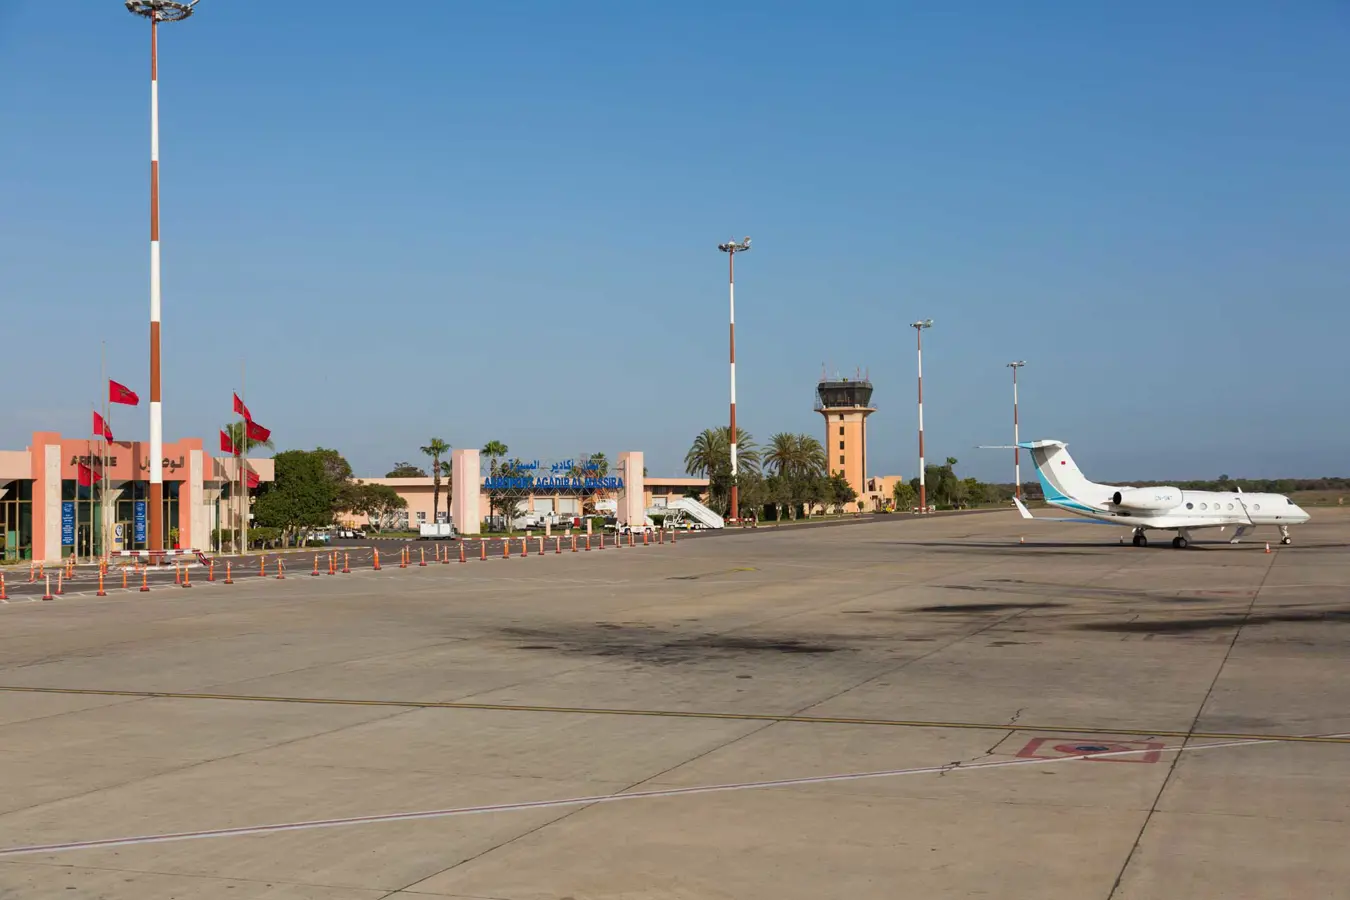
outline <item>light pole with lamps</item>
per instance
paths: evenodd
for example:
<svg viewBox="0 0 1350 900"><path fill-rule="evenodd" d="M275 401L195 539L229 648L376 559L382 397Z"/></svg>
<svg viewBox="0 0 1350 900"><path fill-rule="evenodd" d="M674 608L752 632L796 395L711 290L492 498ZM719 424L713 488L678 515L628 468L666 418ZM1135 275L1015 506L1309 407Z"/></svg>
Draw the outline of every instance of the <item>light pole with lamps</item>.
<svg viewBox="0 0 1350 900"><path fill-rule="evenodd" d="M932 318L911 323L912 327L916 330L918 361L918 431L919 459L918 463L919 473L919 498L920 514L927 513L924 442L923 407L922 374L922 331L927 328L931 328L933 324Z"/></svg>
<svg viewBox="0 0 1350 900"><path fill-rule="evenodd" d="M162 448L163 439L161 393L161 294L159 224L159 127L157 61L157 27L160 22L176 22L190 17L197 0L178 2L174 0L125 0L125 7L132 13L149 19L151 27L151 84L150 283L150 396L149 400L150 430L149 489L148 493L149 547L153 558L164 549L163 469Z"/></svg>
<svg viewBox="0 0 1350 900"><path fill-rule="evenodd" d="M1013 377L1014 440L1015 476L1015 496L1021 500L1020 459L1018 403L1017 370L1027 364L1024 359L1006 364L1012 369Z"/></svg>
<svg viewBox="0 0 1350 900"><path fill-rule="evenodd" d="M752 240L747 236L740 244L733 240L719 245L719 250L728 254L729 260L730 336L730 430L729 434L730 456L730 475L731 479L730 494L729 519L734 522L738 520L738 485L737 481L738 469L737 454L736 393L734 275L734 257L736 253L750 250Z"/></svg>

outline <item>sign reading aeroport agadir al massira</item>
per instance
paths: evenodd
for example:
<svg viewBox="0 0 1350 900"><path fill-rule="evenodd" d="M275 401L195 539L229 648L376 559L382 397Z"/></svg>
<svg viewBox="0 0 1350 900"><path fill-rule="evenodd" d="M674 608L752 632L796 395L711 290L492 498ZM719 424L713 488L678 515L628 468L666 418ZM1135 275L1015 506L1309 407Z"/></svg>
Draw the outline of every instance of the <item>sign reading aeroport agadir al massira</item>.
<svg viewBox="0 0 1350 900"><path fill-rule="evenodd" d="M587 491L624 488L624 481L622 477L599 474L601 470L599 463L584 460L579 463L570 459L545 463L538 460L526 462L518 460L501 464L496 472L488 475L484 482L484 489L490 491L512 490L533 491Z"/></svg>

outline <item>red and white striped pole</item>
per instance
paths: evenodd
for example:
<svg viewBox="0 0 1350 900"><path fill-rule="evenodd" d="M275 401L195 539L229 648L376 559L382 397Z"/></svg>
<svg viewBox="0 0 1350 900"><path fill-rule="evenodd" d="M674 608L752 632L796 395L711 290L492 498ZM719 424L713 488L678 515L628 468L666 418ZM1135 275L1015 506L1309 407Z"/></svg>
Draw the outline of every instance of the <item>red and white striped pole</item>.
<svg viewBox="0 0 1350 900"><path fill-rule="evenodd" d="M928 508L926 501L926 491L923 410L922 369L922 331L932 326L932 320L928 319L911 323L916 330L918 363L918 432L919 454L918 464L919 490L919 506L921 514L926 513Z"/></svg>
<svg viewBox="0 0 1350 900"><path fill-rule="evenodd" d="M159 120L157 74L157 36L158 14L153 8L150 15L151 25L151 175L150 198L150 393L149 403L150 421L149 550L164 550L163 507L161 357L161 259L159 228Z"/></svg>
<svg viewBox="0 0 1350 900"><path fill-rule="evenodd" d="M1014 427L1015 490L1015 496L1021 500L1019 427L1017 370L1026 364L1024 360L1007 363L1012 370L1013 377Z"/></svg>
<svg viewBox="0 0 1350 900"><path fill-rule="evenodd" d="M743 252L750 249L751 241L747 236L742 242L738 243L733 240L719 245L719 249L727 253L729 258L730 360L730 418L729 445L731 485L730 490L729 518L732 522L739 520L738 463L738 433L736 419L735 319L734 284L734 257L737 252Z"/></svg>
<svg viewBox="0 0 1350 900"><path fill-rule="evenodd" d="M132 13L148 18L151 26L151 143L150 226L150 448L148 505L149 547L150 551L162 551L164 547L163 498L163 446L161 379L161 280L159 226L159 125L157 59L157 30L159 22L181 21L191 15L196 1L178 2L171 0L126 0L125 5Z"/></svg>

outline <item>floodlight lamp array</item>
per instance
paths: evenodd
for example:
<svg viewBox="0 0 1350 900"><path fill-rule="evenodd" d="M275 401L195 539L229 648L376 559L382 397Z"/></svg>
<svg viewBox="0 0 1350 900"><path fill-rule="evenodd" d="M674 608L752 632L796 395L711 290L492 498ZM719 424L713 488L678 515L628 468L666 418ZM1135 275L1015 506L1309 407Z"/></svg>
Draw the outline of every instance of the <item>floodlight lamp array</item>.
<svg viewBox="0 0 1350 900"><path fill-rule="evenodd" d="M180 21L187 18L193 14L194 8L198 0L188 0L188 2L178 2L178 0L125 0L125 6L129 12L160 22L167 22Z"/></svg>

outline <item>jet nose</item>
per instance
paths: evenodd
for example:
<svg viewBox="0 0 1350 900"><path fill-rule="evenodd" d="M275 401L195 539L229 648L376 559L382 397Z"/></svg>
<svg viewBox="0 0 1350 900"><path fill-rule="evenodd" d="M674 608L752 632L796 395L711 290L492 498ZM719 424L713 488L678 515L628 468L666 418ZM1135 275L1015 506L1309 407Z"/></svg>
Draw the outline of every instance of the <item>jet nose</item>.
<svg viewBox="0 0 1350 900"><path fill-rule="evenodd" d="M1311 517L1309 513L1302 508L1296 506L1294 518L1299 523L1305 523L1310 520Z"/></svg>

